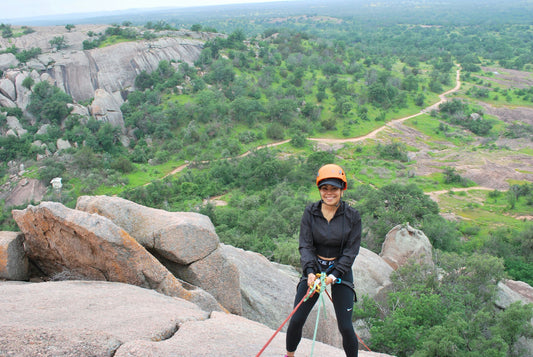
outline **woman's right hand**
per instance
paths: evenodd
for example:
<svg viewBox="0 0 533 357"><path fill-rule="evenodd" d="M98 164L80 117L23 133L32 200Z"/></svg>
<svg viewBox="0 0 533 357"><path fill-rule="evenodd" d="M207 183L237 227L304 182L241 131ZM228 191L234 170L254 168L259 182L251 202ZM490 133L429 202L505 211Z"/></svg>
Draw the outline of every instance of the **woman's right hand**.
<svg viewBox="0 0 533 357"><path fill-rule="evenodd" d="M314 284L316 279L316 275L312 273L310 273L309 275L308 273L307 284L308 282L308 287L312 288Z"/></svg>

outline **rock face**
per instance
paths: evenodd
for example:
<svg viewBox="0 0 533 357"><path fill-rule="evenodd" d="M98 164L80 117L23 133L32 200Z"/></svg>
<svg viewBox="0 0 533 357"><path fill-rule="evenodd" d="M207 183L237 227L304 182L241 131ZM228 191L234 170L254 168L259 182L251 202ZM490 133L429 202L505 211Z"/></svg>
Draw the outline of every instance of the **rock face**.
<svg viewBox="0 0 533 357"><path fill-rule="evenodd" d="M135 78L143 71L151 72L157 68L160 62L164 60L174 63L181 62L191 64L200 56L204 41L220 35L192 33L188 31L168 31L157 35L166 36L151 41L141 40L120 43L102 48L83 50L83 40L92 41L91 33L104 33L108 25L81 25L68 32L64 27L54 26L35 28L36 32L8 39L0 38L0 51L12 46L22 50L37 48L42 49L42 54L24 64L19 63L12 53L0 54L0 71L4 71L4 76L0 78L0 106L13 108L17 107L23 110L25 116L31 119L32 115L26 110L30 100L31 91L22 84L27 77L31 77L35 83L46 81L64 91L77 102L94 99L90 107L91 115L98 120L108 122L124 131L124 121L120 108L129 92L134 89ZM50 40L58 36L63 36L67 47L60 50L51 49ZM16 129L10 134L21 135Z"/></svg>
<svg viewBox="0 0 533 357"><path fill-rule="evenodd" d="M170 212L162 210L149 208L121 198L104 196L80 196L77 202L76 209L100 215L108 218L127 232L141 244L159 258L172 273L178 277L204 289L210 293L229 311L238 314L242 314L242 306L238 271L235 265L227 260L219 250L219 240L213 225L207 216L190 212Z"/></svg>
<svg viewBox="0 0 533 357"><path fill-rule="evenodd" d="M10 53L5 53L7 54L0 54L0 70L4 71L18 64L18 61L14 55Z"/></svg>
<svg viewBox="0 0 533 357"><path fill-rule="evenodd" d="M69 209L58 203L46 202L20 210L13 210L13 216L23 233L5 232L0 233L0 274L14 262L28 265L27 258L46 274L57 279L91 279L95 281L57 281L41 283L0 282L0 356L38 355L51 356L234 356L257 354L292 310L294 294L300 275L295 268L270 262L264 256L219 243L212 224L206 216L184 212L169 212L147 208L119 198L86 196L79 199L79 209ZM380 256L362 248L353 267L357 294L377 299L385 295L393 268ZM325 298L326 315L321 315L315 351L322 356L344 355L330 300ZM388 236L389 241L399 240L403 259L395 258L401 266L413 258L422 264L427 254L420 254L420 244L409 242L410 236L421 236L405 227L395 227ZM500 283L498 306L504 309L516 301L533 302L533 289L523 282L505 281ZM298 350L303 355L310 354L317 310L313 310L304 329L304 338ZM285 337L283 329L261 355L278 356L283 353ZM533 349L532 341L522 338L517 346L530 353ZM240 306L242 317L222 309L223 304L234 307ZM234 291L219 283L234 274L236 281L225 280L237 286ZM25 279L23 275L11 274L0 275L0 279ZM365 357L386 355L360 351L359 355ZM357 326L358 335L365 336L365 325ZM213 285L204 290L198 287L206 281ZM128 228L130 234L104 214ZM408 232L399 234L403 228ZM146 249L138 241L144 242Z"/></svg>
<svg viewBox="0 0 533 357"><path fill-rule="evenodd" d="M180 38L164 38L153 41L141 41L120 43L102 48L83 51L61 51L54 53L47 53L39 56L39 62L44 64L53 63L47 72L54 81L56 85L77 101L86 100L94 97L96 89L102 89L111 94L116 93L133 88L136 76L143 71L151 72L157 68L161 60L168 60L180 61L191 63L197 59L203 47L203 41Z"/></svg>
<svg viewBox="0 0 533 357"><path fill-rule="evenodd" d="M39 180L35 179L31 179L23 178L17 184L13 190L9 193L5 199L5 204L7 207L14 206L20 206L31 203L33 201L39 201L43 198L46 193L47 189L43 182Z"/></svg>
<svg viewBox="0 0 533 357"><path fill-rule="evenodd" d="M387 287L391 285L390 276L394 270L385 260L378 255L367 249L361 248L352 268L355 284L355 288L358 295L367 295L373 298L382 296Z"/></svg>
<svg viewBox="0 0 533 357"><path fill-rule="evenodd" d="M92 280L103 280L121 282L153 289L167 295L181 297L197 304L208 311L222 309L211 295L200 289L177 279L125 231L106 218L98 215L71 209L55 202L44 202L37 206L29 206L24 210L13 210L13 217L25 236L24 246L28 257L46 274L50 276L64 274L81 277Z"/></svg>
<svg viewBox="0 0 533 357"><path fill-rule="evenodd" d="M16 99L16 92L14 83L12 82L8 79L1 79L0 82L0 93L2 94L10 100L13 101L17 100Z"/></svg>
<svg viewBox="0 0 533 357"><path fill-rule="evenodd" d="M40 283L0 282L0 356L49 356L152 357L168 357L185 356L203 357L254 356L260 351L275 331L263 325L232 314L214 312L209 315L194 305L184 300L163 295L154 291L120 283L77 281ZM284 352L285 336L281 331L272 341L260 356L265 357L281 356ZM344 355L343 351L316 341L314 352L316 356L335 357ZM302 356L309 355L312 348L312 340L303 339L298 350ZM383 354L360 351L359 357L387 357Z"/></svg>
<svg viewBox="0 0 533 357"><path fill-rule="evenodd" d="M7 127L9 128L8 133L8 135L14 135L20 137L21 137L28 132L24 129L17 118L13 116L7 116Z"/></svg>
<svg viewBox="0 0 533 357"><path fill-rule="evenodd" d="M263 256L257 253L245 251L241 249L226 245L222 245L222 251L238 268L240 276L243 311L243 316L266 325L272 329L276 330L291 312L294 304L294 296L300 275L294 268L280 269ZM326 297L326 317L321 314L317 337L319 341L342 348L341 339L337 326L334 309L330 301ZM316 307L309 316L304 327L303 336L307 338L312 338L316 321ZM286 331L287 325L285 325L282 331Z"/></svg>
<svg viewBox="0 0 533 357"><path fill-rule="evenodd" d="M89 107L89 110L93 117L98 120L107 123L109 123L115 127L120 127L124 132L125 125L122 113L120 107L123 103L122 97L118 99L118 100L105 90L101 89L97 89L94 93L94 99L92 103Z"/></svg>
<svg viewBox="0 0 533 357"><path fill-rule="evenodd" d="M166 339L173 335L182 323L192 320L200 321L207 319L208 314L193 304L184 300L165 296L154 291L125 284L102 282L65 281L42 283L0 283L0 294L2 298L0 309L2 316L0 323L0 356L113 356L114 352L125 342L138 340L159 341Z"/></svg>
<svg viewBox="0 0 533 357"><path fill-rule="evenodd" d="M398 225L388 232L385 239L380 256L395 270L406 263L410 259L414 259L421 264L434 265L432 258L432 246L428 239L422 231L415 229L407 224L405 225Z"/></svg>
<svg viewBox="0 0 533 357"><path fill-rule="evenodd" d="M508 280L503 280L498 283L498 293L496 302L497 306L503 309L507 308L510 305L515 302L520 301L525 304L533 304L533 288L526 283L520 281Z"/></svg>
<svg viewBox="0 0 533 357"><path fill-rule="evenodd" d="M533 287L524 282L509 280L503 280L498 283L498 288L496 306L502 309L507 309L512 303L520 302L523 304L533 304ZM528 356L533 356L533 339L522 336L519 339L515 348L519 352L515 355ZM531 324L533 324L533 319L531 319Z"/></svg>
<svg viewBox="0 0 533 357"><path fill-rule="evenodd" d="M16 106L16 104L11 100L2 94L0 92L0 106L2 107L11 108L15 108Z"/></svg>
<svg viewBox="0 0 533 357"><path fill-rule="evenodd" d="M19 232L8 232L0 231L0 279L15 280L19 280L23 281L28 279L29 263L23 248L23 235Z"/></svg>

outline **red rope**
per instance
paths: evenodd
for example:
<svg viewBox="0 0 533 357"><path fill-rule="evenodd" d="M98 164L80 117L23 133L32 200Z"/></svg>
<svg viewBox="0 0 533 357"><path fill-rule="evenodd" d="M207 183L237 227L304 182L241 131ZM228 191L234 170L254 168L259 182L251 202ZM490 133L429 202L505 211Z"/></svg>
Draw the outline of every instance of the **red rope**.
<svg viewBox="0 0 533 357"><path fill-rule="evenodd" d="M371 352L371 350L364 342L357 333L355 333L358 339L367 350ZM326 291L326 292L331 301L332 301L332 298L327 290Z"/></svg>
<svg viewBox="0 0 533 357"><path fill-rule="evenodd" d="M298 309L303 302L309 298L312 297L315 292L315 290L314 289L310 295L310 292L311 288L308 288L307 292L305 295L288 316L285 320L274 333L271 337L263 347L258 353L255 357L259 357L264 351L274 338L280 331L287 322ZM356 335L358 339L363 345L367 350L371 352L371 350L364 342L359 336L356 332ZM327 290L326 291L326 293L332 302L332 298Z"/></svg>
<svg viewBox="0 0 533 357"><path fill-rule="evenodd" d="M302 303L313 295L315 291L313 289L312 294L309 295L311 288L308 288L307 292L305 295L285 320L274 333L271 337L259 352L256 356L257 357L258 357L263 353L266 348L271 342L277 334L283 327L286 323L292 316L295 313Z"/></svg>

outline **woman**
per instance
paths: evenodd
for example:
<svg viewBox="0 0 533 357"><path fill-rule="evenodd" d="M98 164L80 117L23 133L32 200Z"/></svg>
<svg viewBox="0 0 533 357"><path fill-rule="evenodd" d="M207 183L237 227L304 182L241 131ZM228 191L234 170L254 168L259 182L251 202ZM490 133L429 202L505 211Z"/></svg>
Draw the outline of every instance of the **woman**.
<svg viewBox="0 0 533 357"><path fill-rule="evenodd" d="M360 248L361 234L361 219L358 211L351 207L342 200L342 196L347 187L346 175L340 165L328 164L319 169L316 181L320 194L321 200L306 207L301 221L299 241L299 247L303 277L298 285L295 300L295 307L306 294L309 287L314 285L318 273L326 274L325 285L331 285L332 299L336 315L339 330L342 336L343 347L347 357L358 356L358 341L351 321L355 292L353 288L353 274L351 268ZM293 357L301 338L303 326L318 298L319 294L315 294L303 303L291 318L286 335L286 357Z"/></svg>

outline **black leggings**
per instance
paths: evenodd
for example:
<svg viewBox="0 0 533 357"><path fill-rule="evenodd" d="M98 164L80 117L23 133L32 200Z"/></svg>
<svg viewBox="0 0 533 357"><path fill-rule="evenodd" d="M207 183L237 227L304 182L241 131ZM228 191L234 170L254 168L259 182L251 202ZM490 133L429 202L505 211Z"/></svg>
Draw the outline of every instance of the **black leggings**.
<svg viewBox="0 0 533 357"><path fill-rule="evenodd" d="M358 357L358 341L352 323L352 316L354 300L354 291L348 286L341 284L331 284L332 299L336 315L338 327L342 337L343 347L347 357ZM295 352L302 337L302 333L303 327L308 316L320 295L316 293L302 304L292 317L289 324L286 335L286 348L288 352ZM302 279L298 285L294 305L295 307L307 293L307 279ZM353 282L353 274L350 269L342 278L343 280Z"/></svg>

